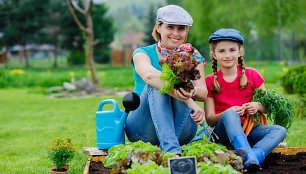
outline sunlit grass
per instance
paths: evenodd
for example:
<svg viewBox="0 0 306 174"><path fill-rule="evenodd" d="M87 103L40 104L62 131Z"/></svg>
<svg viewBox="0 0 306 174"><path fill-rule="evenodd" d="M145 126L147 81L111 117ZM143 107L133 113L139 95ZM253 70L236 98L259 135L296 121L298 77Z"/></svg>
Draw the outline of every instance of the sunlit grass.
<svg viewBox="0 0 306 174"><path fill-rule="evenodd" d="M61 99L51 98L41 94L34 94L27 91L32 89L6 89L0 91L0 137L1 141L0 156L0 171L4 173L25 173L31 174L35 173L39 174L44 173L48 173L51 167L51 162L47 156L47 149L51 144L51 140L58 136L71 136L76 146L77 153L70 166L70 173L82 173L88 156L82 153L82 148L88 146L95 146L96 141L95 128L95 113L99 104L103 99L110 98L116 99L121 107L121 97L113 96L74 98Z"/></svg>

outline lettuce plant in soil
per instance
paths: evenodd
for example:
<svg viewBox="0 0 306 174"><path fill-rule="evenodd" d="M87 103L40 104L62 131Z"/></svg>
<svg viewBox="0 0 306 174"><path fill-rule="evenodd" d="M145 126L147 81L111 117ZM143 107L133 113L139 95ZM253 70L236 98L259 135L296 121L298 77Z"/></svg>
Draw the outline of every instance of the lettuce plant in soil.
<svg viewBox="0 0 306 174"><path fill-rule="evenodd" d="M153 145L149 143L145 143L141 141L138 141L133 143L129 142L125 145L119 145L111 147L108 152L109 154L103 162L103 166L107 168L114 173L133 173L149 171L153 171L157 173L163 173L168 170L168 159L176 156L176 154L162 152L158 147ZM198 162L211 162L215 169L214 171L217 172L225 169L231 173L235 173L235 171L241 171L243 167L243 163L241 157L237 156L231 151L226 149L226 147L213 143L209 142L205 139L186 145L182 146L183 153L182 156L196 156ZM204 170L203 165L201 170Z"/></svg>

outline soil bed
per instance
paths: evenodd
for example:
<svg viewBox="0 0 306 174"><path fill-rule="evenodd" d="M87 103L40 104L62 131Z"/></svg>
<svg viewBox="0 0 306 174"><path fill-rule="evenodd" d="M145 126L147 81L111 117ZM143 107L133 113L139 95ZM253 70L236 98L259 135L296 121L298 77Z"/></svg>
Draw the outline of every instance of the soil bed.
<svg viewBox="0 0 306 174"><path fill-rule="evenodd" d="M262 166L262 171L255 173L262 174L260 173L275 174L299 174L306 173L306 152L301 152L294 155L282 155L279 153L272 153L268 155L264 162Z"/></svg>
<svg viewBox="0 0 306 174"><path fill-rule="evenodd" d="M281 153L272 153L268 155L264 162L262 166L262 170L259 172L255 172L258 174L297 174L306 173L306 152L301 152L294 155L281 155ZM89 168L89 174L109 174L111 170L112 169L104 168L102 162L98 162L90 161Z"/></svg>

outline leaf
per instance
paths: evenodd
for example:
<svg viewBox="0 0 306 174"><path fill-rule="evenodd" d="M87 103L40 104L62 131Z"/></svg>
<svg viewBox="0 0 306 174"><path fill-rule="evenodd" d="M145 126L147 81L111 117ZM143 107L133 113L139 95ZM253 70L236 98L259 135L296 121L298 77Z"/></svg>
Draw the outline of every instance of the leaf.
<svg viewBox="0 0 306 174"><path fill-rule="evenodd" d="M276 124L284 127L288 130L290 128L293 121L294 111L294 109L293 102L286 98L276 93L275 91L269 90L264 91L260 89L255 89L254 91L254 95L252 99L252 101L257 102L259 102L266 108L267 112L267 118L272 121Z"/></svg>

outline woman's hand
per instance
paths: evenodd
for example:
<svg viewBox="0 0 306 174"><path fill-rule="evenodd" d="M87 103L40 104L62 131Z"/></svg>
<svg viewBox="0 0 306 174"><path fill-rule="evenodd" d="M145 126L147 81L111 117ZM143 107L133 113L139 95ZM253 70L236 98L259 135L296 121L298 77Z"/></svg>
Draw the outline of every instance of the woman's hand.
<svg viewBox="0 0 306 174"><path fill-rule="evenodd" d="M258 102L248 102L250 103L246 103L244 104L245 108L247 111L249 115L253 115L257 113L260 107L260 103Z"/></svg>
<svg viewBox="0 0 306 174"><path fill-rule="evenodd" d="M198 125L202 124L205 120L205 113L203 109L199 106L198 106L196 102L191 99L189 100L188 100L186 104L187 104L190 109L193 110L193 113L190 115L196 124Z"/></svg>
<svg viewBox="0 0 306 174"><path fill-rule="evenodd" d="M194 92L194 90L190 90L190 92L188 92L182 88L178 88L180 89L174 89L174 93L178 98L182 100L186 100L192 97Z"/></svg>
<svg viewBox="0 0 306 174"><path fill-rule="evenodd" d="M245 106L243 105L241 106L236 106L230 107L241 116L244 114L245 110Z"/></svg>

